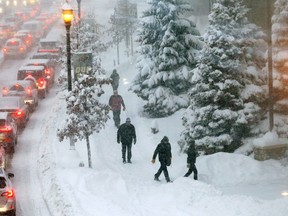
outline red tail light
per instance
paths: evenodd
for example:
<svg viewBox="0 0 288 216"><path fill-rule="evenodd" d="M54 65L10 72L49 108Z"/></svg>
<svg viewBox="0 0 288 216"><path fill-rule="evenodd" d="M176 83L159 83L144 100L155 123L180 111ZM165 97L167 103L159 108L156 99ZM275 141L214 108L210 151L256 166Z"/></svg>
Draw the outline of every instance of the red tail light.
<svg viewBox="0 0 288 216"><path fill-rule="evenodd" d="M46 77L49 78L50 78L51 74L51 71L48 69L46 69L45 72Z"/></svg>
<svg viewBox="0 0 288 216"><path fill-rule="evenodd" d="M9 91L8 88L2 88L2 93L3 95L7 95Z"/></svg>
<svg viewBox="0 0 288 216"><path fill-rule="evenodd" d="M19 49L21 52L24 51L24 47L20 47Z"/></svg>
<svg viewBox="0 0 288 216"><path fill-rule="evenodd" d="M45 84L45 80L42 78L38 79L38 83L37 81L39 87L43 87Z"/></svg>
<svg viewBox="0 0 288 216"><path fill-rule="evenodd" d="M7 52L7 48L3 48L3 52L6 53Z"/></svg>
<svg viewBox="0 0 288 216"><path fill-rule="evenodd" d="M28 87L26 90L27 95L28 94L32 94L32 92L31 88Z"/></svg>
<svg viewBox="0 0 288 216"><path fill-rule="evenodd" d="M0 128L0 132L8 132L12 131L12 127L8 126L6 127L4 127Z"/></svg>
<svg viewBox="0 0 288 216"><path fill-rule="evenodd" d="M8 198L13 198L14 196L14 191L13 190L9 190L4 192L0 195L2 196L6 196Z"/></svg>
<svg viewBox="0 0 288 216"><path fill-rule="evenodd" d="M14 114L15 117L19 117L23 116L24 113L20 110L18 112L17 110Z"/></svg>

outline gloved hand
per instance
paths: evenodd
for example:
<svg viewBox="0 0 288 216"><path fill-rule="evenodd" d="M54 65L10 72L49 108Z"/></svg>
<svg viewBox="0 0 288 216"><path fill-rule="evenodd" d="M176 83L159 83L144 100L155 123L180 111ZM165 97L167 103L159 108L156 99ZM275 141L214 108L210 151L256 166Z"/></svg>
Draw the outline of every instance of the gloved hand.
<svg viewBox="0 0 288 216"><path fill-rule="evenodd" d="M120 144L120 140L117 140L117 143Z"/></svg>
<svg viewBox="0 0 288 216"><path fill-rule="evenodd" d="M155 159L152 159L151 163L154 164L155 163Z"/></svg>
<svg viewBox="0 0 288 216"><path fill-rule="evenodd" d="M188 168L190 168L190 164L188 162L187 167Z"/></svg>
<svg viewBox="0 0 288 216"><path fill-rule="evenodd" d="M136 143L136 139L134 139L134 146Z"/></svg>
<svg viewBox="0 0 288 216"><path fill-rule="evenodd" d="M123 111L127 110L126 109L126 107L123 107Z"/></svg>

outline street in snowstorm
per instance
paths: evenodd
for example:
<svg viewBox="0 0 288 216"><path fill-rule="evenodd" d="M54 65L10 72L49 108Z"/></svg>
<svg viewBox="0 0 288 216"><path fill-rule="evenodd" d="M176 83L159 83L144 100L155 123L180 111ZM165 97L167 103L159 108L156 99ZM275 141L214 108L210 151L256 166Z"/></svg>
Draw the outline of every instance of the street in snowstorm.
<svg viewBox="0 0 288 216"><path fill-rule="evenodd" d="M70 140L66 139L60 142L57 136L57 130L65 125L67 86L58 84L57 79L60 75L60 71L66 73L66 69L61 71L61 65L57 67L55 81L44 98L40 98L37 108L33 111L25 128L20 131L17 144L11 166L7 171L14 173L13 183L17 202L16 215L21 216L127 216L221 216L286 216L288 211L288 159L259 161L244 153L246 149L251 149L253 145L252 141L248 141L243 148L233 153L221 152L209 155L198 156L195 164L198 170L198 175L195 179L195 170L191 176L183 177L188 170L187 155L180 151L178 142L184 127L181 120L185 114L184 108L167 117L149 118L143 111L143 100L134 93L130 88L138 72L136 51L139 44L133 41L134 51L126 50L124 40L119 44L120 52L117 60L117 45L110 46L106 51L101 53L101 66L109 77L114 69L118 71L120 78L118 92L123 98L126 110L121 109L120 118L120 125L128 122L134 125L136 133L135 142L132 146L132 157L130 163L123 163L122 144L117 138L118 129L114 124L112 111L109 111L109 118L102 129L97 133L92 134L89 138L91 146L91 167L89 168L86 140L78 140L72 149ZM95 18L103 28L108 26L110 16L114 13L118 0L82 0L82 16L92 10L95 14ZM9 81L17 79L17 71L38 51L38 45L29 50L24 58L14 58L5 59L0 67L1 78L0 83L0 89ZM155 179L155 175L160 166L160 162L152 158L158 144L162 142L166 136L171 145L171 165L167 167L171 181L167 183L163 173ZM45 38L60 40L65 46L66 40L66 30L62 19L60 15ZM106 83L102 86L103 94L96 98L103 104L108 104L109 99L114 92L110 84ZM138 17L148 8L150 0L130 0L137 5ZM272 132L253 141L263 143L267 141L279 141L278 137ZM77 0L69 1L74 7L74 16L77 12ZM59 3L59 11L63 1L54 1ZM103 32L103 40L108 40Z"/></svg>

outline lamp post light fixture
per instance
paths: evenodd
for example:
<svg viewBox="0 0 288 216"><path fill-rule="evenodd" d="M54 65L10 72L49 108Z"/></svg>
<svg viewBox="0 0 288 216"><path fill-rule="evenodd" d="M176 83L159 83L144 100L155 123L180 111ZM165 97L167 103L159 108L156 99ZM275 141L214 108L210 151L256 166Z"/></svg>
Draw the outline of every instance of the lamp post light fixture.
<svg viewBox="0 0 288 216"><path fill-rule="evenodd" d="M68 91L70 91L72 90L72 86L71 67L71 50L70 33L70 29L73 18L73 11L71 6L67 3L64 3L62 7L62 16L66 29L66 39L67 61L67 75L68 87Z"/></svg>

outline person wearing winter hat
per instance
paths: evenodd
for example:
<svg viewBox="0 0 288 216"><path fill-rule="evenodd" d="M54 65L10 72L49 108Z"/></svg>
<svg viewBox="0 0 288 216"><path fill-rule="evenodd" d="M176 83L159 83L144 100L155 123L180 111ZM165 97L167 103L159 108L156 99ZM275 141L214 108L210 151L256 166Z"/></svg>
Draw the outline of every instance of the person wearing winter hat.
<svg viewBox="0 0 288 216"><path fill-rule="evenodd" d="M154 152L151 163L152 161L153 165L158 154L158 158L160 163L160 167L156 174L154 176L154 180L156 181L160 181L159 178L162 172L163 171L165 178L167 182L171 182L167 168L167 166L170 166L171 164L172 155L171 150L171 145L167 136L164 136L160 143L157 146Z"/></svg>
<svg viewBox="0 0 288 216"><path fill-rule="evenodd" d="M116 70L117 69L113 69L112 74L110 76L111 83L113 91L118 89L120 77Z"/></svg>
<svg viewBox="0 0 288 216"><path fill-rule="evenodd" d="M117 140L118 144L122 143L122 155L123 163L126 163L126 151L127 153L127 159L128 163L133 163L131 162L132 154L132 143L133 141L135 146L136 142L136 133L135 128L133 124L131 124L131 120L128 116L128 118L126 118L126 122L120 126L117 132Z"/></svg>

